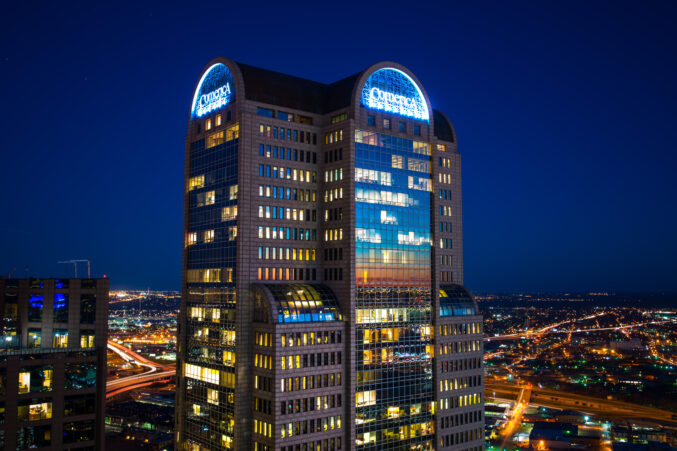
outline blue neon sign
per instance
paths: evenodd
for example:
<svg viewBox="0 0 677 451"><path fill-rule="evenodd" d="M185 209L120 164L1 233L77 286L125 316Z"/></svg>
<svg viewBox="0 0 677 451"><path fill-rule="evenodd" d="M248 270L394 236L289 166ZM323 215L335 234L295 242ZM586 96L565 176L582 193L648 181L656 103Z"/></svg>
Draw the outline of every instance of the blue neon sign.
<svg viewBox="0 0 677 451"><path fill-rule="evenodd" d="M194 118L198 118L221 108L227 105L235 100L234 84L232 74L227 66L221 63L216 63L207 70L201 78L195 93L192 105L192 114Z"/></svg>
<svg viewBox="0 0 677 451"><path fill-rule="evenodd" d="M429 112L427 104L421 90L411 77L400 70L393 68L383 68L372 73L363 86L361 100L361 104L368 108L396 114L420 120L429 121Z"/></svg>

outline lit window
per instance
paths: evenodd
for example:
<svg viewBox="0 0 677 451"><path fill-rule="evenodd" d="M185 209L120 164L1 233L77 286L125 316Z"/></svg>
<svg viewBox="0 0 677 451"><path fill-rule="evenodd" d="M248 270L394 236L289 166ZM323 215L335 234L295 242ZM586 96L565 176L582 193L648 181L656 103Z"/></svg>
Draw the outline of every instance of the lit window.
<svg viewBox="0 0 677 451"><path fill-rule="evenodd" d="M236 219L237 215L237 206L230 206L232 207L227 207L223 208L222 213L222 221L228 221Z"/></svg>
<svg viewBox="0 0 677 451"><path fill-rule="evenodd" d="M68 348L68 330L55 330L53 337L53 348Z"/></svg>
<svg viewBox="0 0 677 451"><path fill-rule="evenodd" d="M222 118L220 114L216 116L215 120L215 124L217 127L221 125L222 123Z"/></svg>
<svg viewBox="0 0 677 451"><path fill-rule="evenodd" d="M376 405L376 394L375 390L370 390L372 391L356 392L356 406L359 407L372 405Z"/></svg>
<svg viewBox="0 0 677 451"><path fill-rule="evenodd" d="M395 168L399 169L403 169L403 157L399 155L392 155L392 167Z"/></svg>
<svg viewBox="0 0 677 451"><path fill-rule="evenodd" d="M205 204L207 205L211 205L215 203L215 191L210 191L206 193Z"/></svg>
<svg viewBox="0 0 677 451"><path fill-rule="evenodd" d="M207 119L206 122L205 126L205 130L210 130L212 128L212 124L211 119Z"/></svg>
<svg viewBox="0 0 677 451"><path fill-rule="evenodd" d="M22 368L19 373L19 381L18 394L39 392L52 390L53 376L53 366L49 365L40 366L27 368Z"/></svg>
<svg viewBox="0 0 677 451"><path fill-rule="evenodd" d="M28 329L27 336L27 346L30 348L41 348L41 329Z"/></svg>
<svg viewBox="0 0 677 451"><path fill-rule="evenodd" d="M200 176L193 177L189 179L189 185L188 190L191 191L195 189L202 188L204 187L204 175L200 175Z"/></svg>
<svg viewBox="0 0 677 451"><path fill-rule="evenodd" d="M230 241L234 241L236 239L237 235L237 226L233 226L228 228L229 239Z"/></svg>
<svg viewBox="0 0 677 451"><path fill-rule="evenodd" d="M188 234L187 245L193 245L197 243L197 233L195 232Z"/></svg>
<svg viewBox="0 0 677 451"><path fill-rule="evenodd" d="M205 147L208 149L214 147L223 143L224 141L224 132L222 131L218 131L207 136L205 144Z"/></svg>
<svg viewBox="0 0 677 451"><path fill-rule="evenodd" d="M238 185L234 185L229 187L229 200L235 200L237 199L238 189Z"/></svg>
<svg viewBox="0 0 677 451"><path fill-rule="evenodd" d="M50 419L52 418L52 402L39 402L39 400L28 400L26 401L21 401L18 406L18 419L22 421L32 421Z"/></svg>
<svg viewBox="0 0 677 451"><path fill-rule="evenodd" d="M215 405L219 405L219 395L217 390L212 389L208 388L207 391L207 403Z"/></svg>
<svg viewBox="0 0 677 451"><path fill-rule="evenodd" d="M383 128L386 129L390 129L391 127L391 120L389 119L384 118L383 121Z"/></svg>
<svg viewBox="0 0 677 451"><path fill-rule="evenodd" d="M214 230L212 229L204 232L204 242L207 243L212 243L214 240Z"/></svg>
<svg viewBox="0 0 677 451"><path fill-rule="evenodd" d="M93 348L95 345L95 337L94 332L90 331L82 331L80 337L80 347L83 348Z"/></svg>

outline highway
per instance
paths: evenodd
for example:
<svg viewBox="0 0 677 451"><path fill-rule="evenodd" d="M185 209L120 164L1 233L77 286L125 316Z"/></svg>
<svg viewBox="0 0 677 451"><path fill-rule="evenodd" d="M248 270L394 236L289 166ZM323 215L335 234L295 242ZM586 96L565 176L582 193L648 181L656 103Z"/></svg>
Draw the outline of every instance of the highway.
<svg viewBox="0 0 677 451"><path fill-rule="evenodd" d="M610 400L563 392L555 390L531 387L529 405L560 409L571 409L594 415L602 415L606 417L617 417L623 419L632 418L636 420L643 420L669 427L677 428L677 416L669 411L614 400ZM503 399L510 400L521 399L524 391L528 386L487 381L485 385L485 394L488 399Z"/></svg>
<svg viewBox="0 0 677 451"><path fill-rule="evenodd" d="M109 379L106 384L107 398L109 398L136 388L149 385L157 381L170 379L175 376L176 370L174 366L166 366L158 364L147 359L135 352L119 344L109 340L107 346L110 351L114 352L127 362L148 368L146 372L117 379Z"/></svg>

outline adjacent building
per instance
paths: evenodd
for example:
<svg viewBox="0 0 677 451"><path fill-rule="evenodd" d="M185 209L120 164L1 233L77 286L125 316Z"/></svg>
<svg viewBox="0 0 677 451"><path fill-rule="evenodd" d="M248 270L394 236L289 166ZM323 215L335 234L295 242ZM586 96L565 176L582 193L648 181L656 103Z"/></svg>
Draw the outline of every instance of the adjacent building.
<svg viewBox="0 0 677 451"><path fill-rule="evenodd" d="M183 293L179 322L176 428L177 450L229 449L267 451L484 449L482 322L471 296L463 286L461 191L461 167L454 128L446 116L433 108L424 88L412 71L396 63L382 62L334 83L324 84L218 58L204 68L194 89L185 147Z"/></svg>
<svg viewBox="0 0 677 451"><path fill-rule="evenodd" d="M3 313L0 329L0 432L0 448L15 450L29 449L84 450L104 450L104 417L105 401L107 324L109 279L32 279L0 279L0 309Z"/></svg>

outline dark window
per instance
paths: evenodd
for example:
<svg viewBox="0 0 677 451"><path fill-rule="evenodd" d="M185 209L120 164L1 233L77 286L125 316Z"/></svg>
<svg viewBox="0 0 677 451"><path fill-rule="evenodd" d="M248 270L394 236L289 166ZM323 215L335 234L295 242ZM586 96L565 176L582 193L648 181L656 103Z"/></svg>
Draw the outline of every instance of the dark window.
<svg viewBox="0 0 677 451"><path fill-rule="evenodd" d="M68 322L68 295L66 294L57 293L54 297L54 322L59 323L64 323Z"/></svg>
<svg viewBox="0 0 677 451"><path fill-rule="evenodd" d="M68 289L69 285L69 280L67 279L56 279L55 284L55 288L58 289Z"/></svg>
<svg viewBox="0 0 677 451"><path fill-rule="evenodd" d="M373 126L375 125L375 116L373 115L368 115L368 125Z"/></svg>
<svg viewBox="0 0 677 451"><path fill-rule="evenodd" d="M87 395L69 396L65 397L64 410L64 416L72 416L90 414L95 413L95 394L89 394Z"/></svg>
<svg viewBox="0 0 677 451"><path fill-rule="evenodd" d="M31 278L30 281L30 288L40 288L40 289L44 287L43 281L40 279Z"/></svg>
<svg viewBox="0 0 677 451"><path fill-rule="evenodd" d="M77 363L73 364L66 364L65 371L65 389L69 390L76 389L80 389L94 387L96 386L96 380L97 372L95 363Z"/></svg>
<svg viewBox="0 0 677 451"><path fill-rule="evenodd" d="M46 425L21 428L17 430L17 438L16 449L39 448L50 446L51 442L51 424Z"/></svg>
<svg viewBox="0 0 677 451"><path fill-rule="evenodd" d="M89 324L95 324L96 308L96 296L93 294L82 294L80 302L80 323Z"/></svg>
<svg viewBox="0 0 677 451"><path fill-rule="evenodd" d="M258 107L257 110L257 115L267 117L273 118L275 115L273 110L265 108Z"/></svg>
<svg viewBox="0 0 677 451"><path fill-rule="evenodd" d="M6 385L7 381L6 374L6 368L0 368L0 396L5 396L6 394Z"/></svg>
<svg viewBox="0 0 677 451"><path fill-rule="evenodd" d="M81 282L81 288L84 289L88 289L95 288L96 286L96 279L82 279Z"/></svg>
<svg viewBox="0 0 677 451"><path fill-rule="evenodd" d="M401 122L400 120L399 125L399 129L398 127L399 132L405 132L406 130L406 126L405 122Z"/></svg>
<svg viewBox="0 0 677 451"><path fill-rule="evenodd" d="M42 320L43 300L43 295L31 295L29 299L28 312L28 322L39 322Z"/></svg>
<svg viewBox="0 0 677 451"><path fill-rule="evenodd" d="M420 136L421 134L421 130L419 125L415 125L414 128L414 135Z"/></svg>
<svg viewBox="0 0 677 451"><path fill-rule="evenodd" d="M94 420L89 421L65 423L63 426L63 443L74 443L94 440Z"/></svg>

